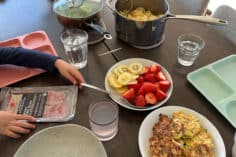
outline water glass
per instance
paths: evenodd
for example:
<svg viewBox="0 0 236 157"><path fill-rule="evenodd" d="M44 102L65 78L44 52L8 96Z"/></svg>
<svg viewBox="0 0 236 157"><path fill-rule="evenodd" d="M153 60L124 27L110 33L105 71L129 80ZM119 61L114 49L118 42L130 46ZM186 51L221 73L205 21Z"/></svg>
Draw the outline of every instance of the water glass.
<svg viewBox="0 0 236 157"><path fill-rule="evenodd" d="M178 61L181 65L186 66L191 66L197 58L202 49L204 48L205 44L204 40L199 37L199 36L192 34L184 34L178 37Z"/></svg>
<svg viewBox="0 0 236 157"><path fill-rule="evenodd" d="M84 31L80 29L68 29L62 33L60 39L61 37L61 40L64 45L65 52L68 58L70 64L74 66L78 69L84 68L87 64L87 59L88 43L87 45L88 36L87 32Z"/></svg>
<svg viewBox="0 0 236 157"><path fill-rule="evenodd" d="M117 134L118 130L118 106L110 101L108 101L104 100L106 101L101 101L90 105L89 108L88 112L89 114L89 121L91 129L95 134L98 138L98 139L102 141L106 141L112 139Z"/></svg>

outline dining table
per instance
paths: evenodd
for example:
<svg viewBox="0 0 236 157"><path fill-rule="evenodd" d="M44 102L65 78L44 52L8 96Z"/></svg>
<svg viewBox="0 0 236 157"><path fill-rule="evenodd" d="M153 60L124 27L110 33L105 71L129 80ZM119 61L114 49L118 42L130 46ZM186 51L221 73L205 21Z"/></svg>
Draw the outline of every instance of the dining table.
<svg viewBox="0 0 236 157"><path fill-rule="evenodd" d="M195 70L227 56L236 53L236 45L234 44L214 29L210 25L196 22L182 20L170 19L166 22L164 33L165 38L163 43L159 46L151 49L138 49L122 41L116 37L115 18L112 11L105 5L101 12L101 16L106 26L107 30L112 36L112 40L104 40L96 44L88 46L88 63L86 67L80 70L84 77L86 82L105 89L105 76L110 67L122 60L130 58L143 58L155 61L163 66L171 75L173 82L173 91L170 99L162 106L181 106L189 108L205 116L218 130L224 141L227 157L231 156L231 151L234 141L234 135L235 129L217 109L199 92L191 84L187 79L187 74ZM2 41L35 31L42 30L46 32L54 47L58 55L67 61L63 46L60 40L60 34L63 32L64 28L57 20L56 16L53 11L53 0L0 0L0 41ZM138 139L139 129L141 124L144 119L151 111L135 111L119 106L119 115L118 134L111 140L102 142L108 157L142 157L139 150ZM0 135L0 157L12 157L22 144L33 135L43 129L54 126L66 124L77 124L89 128L88 108L90 104L106 99L110 99L108 95L88 88L81 88L78 93L75 118L67 122L49 123L38 123L36 129L18 139L14 139ZM201 37L205 42L205 46L195 63L192 66L186 67L179 65L177 61L177 40L178 36L186 33L192 33ZM71 85L70 82L58 74L47 72L12 84L8 87L29 87L56 86ZM180 5L174 3L172 14L176 11L183 14L185 9ZM102 56L98 55L117 48L122 48L122 50Z"/></svg>

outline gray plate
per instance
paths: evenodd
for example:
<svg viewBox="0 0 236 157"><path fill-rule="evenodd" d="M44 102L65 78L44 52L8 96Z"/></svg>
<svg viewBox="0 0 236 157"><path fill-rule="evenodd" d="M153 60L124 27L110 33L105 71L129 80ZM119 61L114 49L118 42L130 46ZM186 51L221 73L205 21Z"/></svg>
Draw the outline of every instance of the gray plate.
<svg viewBox="0 0 236 157"><path fill-rule="evenodd" d="M91 131L84 127L78 125L72 124L66 124L68 125L63 125L47 128L42 130L35 134L26 141L21 146L17 151L13 157L108 157L102 144Z"/></svg>

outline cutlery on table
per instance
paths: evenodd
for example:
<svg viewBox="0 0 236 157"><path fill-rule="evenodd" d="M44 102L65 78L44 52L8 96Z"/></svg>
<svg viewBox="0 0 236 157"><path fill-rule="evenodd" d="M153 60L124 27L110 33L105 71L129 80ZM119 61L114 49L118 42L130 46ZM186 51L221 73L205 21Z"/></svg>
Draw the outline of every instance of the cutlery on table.
<svg viewBox="0 0 236 157"><path fill-rule="evenodd" d="M122 49L123 48L119 48L115 49L108 51L104 53L99 54L98 56L102 56L113 53L114 52L116 52Z"/></svg>
<svg viewBox="0 0 236 157"><path fill-rule="evenodd" d="M81 83L81 86L87 87L93 89L94 89L101 92L105 93L109 95L116 96L117 97L124 102L125 102L125 105L127 105L133 108L136 108L143 109L148 107L141 107L133 105L127 100L118 94L114 92L111 92L106 90L90 84L85 83Z"/></svg>

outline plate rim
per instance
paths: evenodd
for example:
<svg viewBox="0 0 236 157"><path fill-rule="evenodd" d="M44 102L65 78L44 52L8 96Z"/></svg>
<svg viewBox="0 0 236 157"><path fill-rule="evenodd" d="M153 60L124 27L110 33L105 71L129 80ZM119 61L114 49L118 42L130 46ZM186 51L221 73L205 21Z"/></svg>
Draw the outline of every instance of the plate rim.
<svg viewBox="0 0 236 157"><path fill-rule="evenodd" d="M214 130L214 135L219 139L213 139L215 146L217 143L217 141L220 141L220 143L219 145L223 146L223 150L219 150L223 153L219 154L223 156L216 156L219 157L226 157L226 150L223 138L222 137L218 130L212 122L202 114L190 108L181 106L163 106L165 107L161 107L149 113L144 119L141 124L139 128L138 139L138 144L140 153L142 157L146 157L144 153L145 152L145 148L142 147L141 141L142 137L141 133L143 132L145 123L146 122L151 118L156 115L156 116L163 111L167 110L182 110L184 113L185 111L191 114L193 114L199 118L200 120L205 121L206 125L211 125L208 127ZM212 133L211 136L213 137ZM149 144L148 147L149 149ZM206 127L205 129L207 129Z"/></svg>
<svg viewBox="0 0 236 157"><path fill-rule="evenodd" d="M165 100L161 101L159 105L156 104L156 105L146 108L139 108L131 107L122 103L117 100L116 100L115 96L113 99L112 95L109 95L110 98L115 102L121 106L128 109L138 111L146 111L155 109L165 104L170 98L172 94L174 85L173 82L172 78L169 72L159 63L155 61L149 59L143 58L129 58L122 60L118 62L109 68L105 75L105 81L104 79L105 89L109 91L111 90L115 92L117 91L113 90L112 89L109 85L107 79L108 74L116 67L124 62L129 62L134 61L132 62L137 62L137 60L141 60L143 62L145 61L150 63L150 65L154 64L158 64L160 65L162 70L170 82L171 84L170 88L168 92L167 98Z"/></svg>
<svg viewBox="0 0 236 157"><path fill-rule="evenodd" d="M102 152L103 150L105 156L103 157L107 157L107 153L102 143L92 131L85 127L80 125L71 123L72 124L66 124L54 126L45 128L37 132L30 137L21 144L19 148L18 148L14 154L14 156L12 157L19 157L15 155L17 155L17 154L24 146L25 145L33 138L46 131L59 128L64 127L70 126L75 127L76 127L85 131L95 139L96 139L98 144L102 149Z"/></svg>

